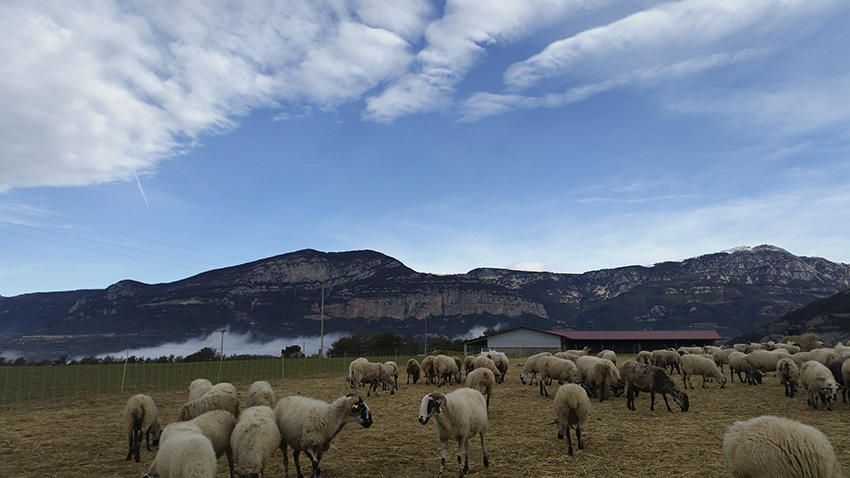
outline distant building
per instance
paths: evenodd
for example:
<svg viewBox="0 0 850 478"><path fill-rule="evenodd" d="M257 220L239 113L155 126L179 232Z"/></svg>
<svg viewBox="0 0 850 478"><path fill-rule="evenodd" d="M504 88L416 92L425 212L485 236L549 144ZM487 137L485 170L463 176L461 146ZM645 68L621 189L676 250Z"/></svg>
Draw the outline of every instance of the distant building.
<svg viewBox="0 0 850 478"><path fill-rule="evenodd" d="M586 330L542 330L525 327L517 327L467 341L464 346L466 353L476 353L485 348L490 348L513 355L528 355L545 351L554 352L570 349L580 349L588 345L594 353L604 349L610 349L620 353L636 353L641 350L651 350L669 347L713 345L721 338L715 330L656 330L634 331Z"/></svg>

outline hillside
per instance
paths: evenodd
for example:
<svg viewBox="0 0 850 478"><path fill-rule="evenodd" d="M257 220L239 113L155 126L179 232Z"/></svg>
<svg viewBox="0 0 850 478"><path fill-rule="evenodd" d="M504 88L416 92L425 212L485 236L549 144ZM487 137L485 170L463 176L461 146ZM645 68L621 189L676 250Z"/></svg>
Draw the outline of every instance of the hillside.
<svg viewBox="0 0 850 478"><path fill-rule="evenodd" d="M717 328L725 338L755 330L804 305L850 287L850 266L818 258L796 256L776 246L760 246L704 255L679 262L665 262L650 267L632 266L573 274L483 268L456 275L438 275L416 272L395 259L372 250L332 253L304 250L207 272L172 283L148 284L125 279L103 290L30 294L0 299L0 349L67 351L77 353L148 345L194 337L221 328L267 336L316 335L318 327L321 282L325 288L326 331L389 331L417 335L425 332L425 317L429 332L455 336L479 325L628 329Z"/></svg>

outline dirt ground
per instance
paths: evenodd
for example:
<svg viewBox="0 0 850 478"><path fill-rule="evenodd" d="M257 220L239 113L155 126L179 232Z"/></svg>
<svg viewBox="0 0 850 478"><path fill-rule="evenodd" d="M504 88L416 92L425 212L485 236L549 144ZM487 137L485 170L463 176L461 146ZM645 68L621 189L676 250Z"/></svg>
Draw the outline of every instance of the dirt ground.
<svg viewBox="0 0 850 478"><path fill-rule="evenodd" d="M832 411L808 409L803 394L792 400L784 397L782 387L772 375L765 378L765 385L752 387L735 382L720 390L715 383L709 389L689 391L691 408L687 413L666 411L662 400L651 413L648 396L642 394L637 401L637 411L627 411L625 396L602 403L594 401L591 416L584 433L586 448L570 458L566 454L566 442L557 440L551 401L556 387L550 388L551 398L539 397L537 388L520 384L518 367L512 367L504 384L498 385L491 404L490 429L486 436L491 465L488 469L483 468L478 441L470 442L470 475L480 477L515 477L521 475L540 477L599 477L728 476L722 462L721 442L724 431L734 421L767 414L785 416L817 427L829 437L843 465L850 465L850 406L839 402ZM107 395L68 403L24 402L0 408L0 477L141 477L155 454L142 450L142 463L126 462L126 438L120 417L127 395ZM368 430L351 423L338 435L323 461L323 477L435 477L439 469L439 446L433 421L424 427L416 421L421 396L437 387L422 384L406 386L402 375L400 392L393 396L384 393L366 400L374 415L374 425ZM327 376L313 379L270 380L279 396L301 394L329 400L347 392L342 377ZM153 394L166 423L173 421L186 396L186 392ZM266 476L283 476L280 451L266 470ZM448 476L458 473L451 443ZM219 461L219 477L227 477L226 458ZM301 460L308 470L310 461Z"/></svg>

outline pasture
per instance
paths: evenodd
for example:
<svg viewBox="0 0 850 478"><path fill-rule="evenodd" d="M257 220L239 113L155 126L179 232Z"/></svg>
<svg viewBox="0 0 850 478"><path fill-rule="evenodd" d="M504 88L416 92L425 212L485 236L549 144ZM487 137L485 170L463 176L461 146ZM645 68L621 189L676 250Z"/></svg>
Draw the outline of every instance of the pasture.
<svg viewBox="0 0 850 478"><path fill-rule="evenodd" d="M520 384L518 359L514 359L506 381L496 387L490 411L490 429L486 436L491 466L483 469L478 441L470 442L470 477L514 477L520 475L547 477L584 477L727 476L722 460L721 442L724 431L734 421L767 414L785 416L817 427L829 437L845 469L850 462L850 431L847 427L850 406L839 402L832 411L807 409L804 393L787 400L777 379L771 373L760 387L729 382L724 390L712 383L708 389L689 390L691 410L668 412L659 396L655 412L650 411L648 393L637 398L637 411L627 411L625 395L603 403L593 400L591 417L584 431L585 449L568 458L565 441L556 440L551 387L549 399L539 396L537 387ZM38 399L3 405L0 411L0 477L142 477L154 454L142 450L142 463L124 461L127 443L120 420L122 408L131 393L107 392L86 397ZM434 477L439 469L439 444L433 422L424 427L416 421L422 395L438 387L427 384L405 385L405 376L402 370L399 390L393 397L383 391L378 397L365 398L365 389L360 389L373 413L374 425L367 430L351 423L337 437L323 459L323 477ZM279 398L293 393L329 400L348 392L342 371L331 370L283 379L268 377ZM174 420L187 395L186 389L150 391L166 424ZM455 444L450 444L447 476L456 475ZM280 451L266 476L283 476ZM219 477L227 477L226 459L219 461ZM238 385L244 403L245 381L233 379ZM681 387L681 376L672 376Z"/></svg>

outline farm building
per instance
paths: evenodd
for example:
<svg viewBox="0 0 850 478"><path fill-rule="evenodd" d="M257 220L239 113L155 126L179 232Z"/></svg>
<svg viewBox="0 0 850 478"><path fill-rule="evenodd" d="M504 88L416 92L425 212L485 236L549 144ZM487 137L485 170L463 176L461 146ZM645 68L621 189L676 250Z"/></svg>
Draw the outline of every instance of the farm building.
<svg viewBox="0 0 850 478"><path fill-rule="evenodd" d="M467 341L465 345L465 353L475 353L487 347L514 355L527 355L544 351L556 352L561 350L578 349L588 346L595 352L604 349L610 349L620 353L635 353L641 350L651 350L669 347L714 345L720 338L716 330L646 330L642 331L576 330L540 330L527 327L517 327Z"/></svg>

